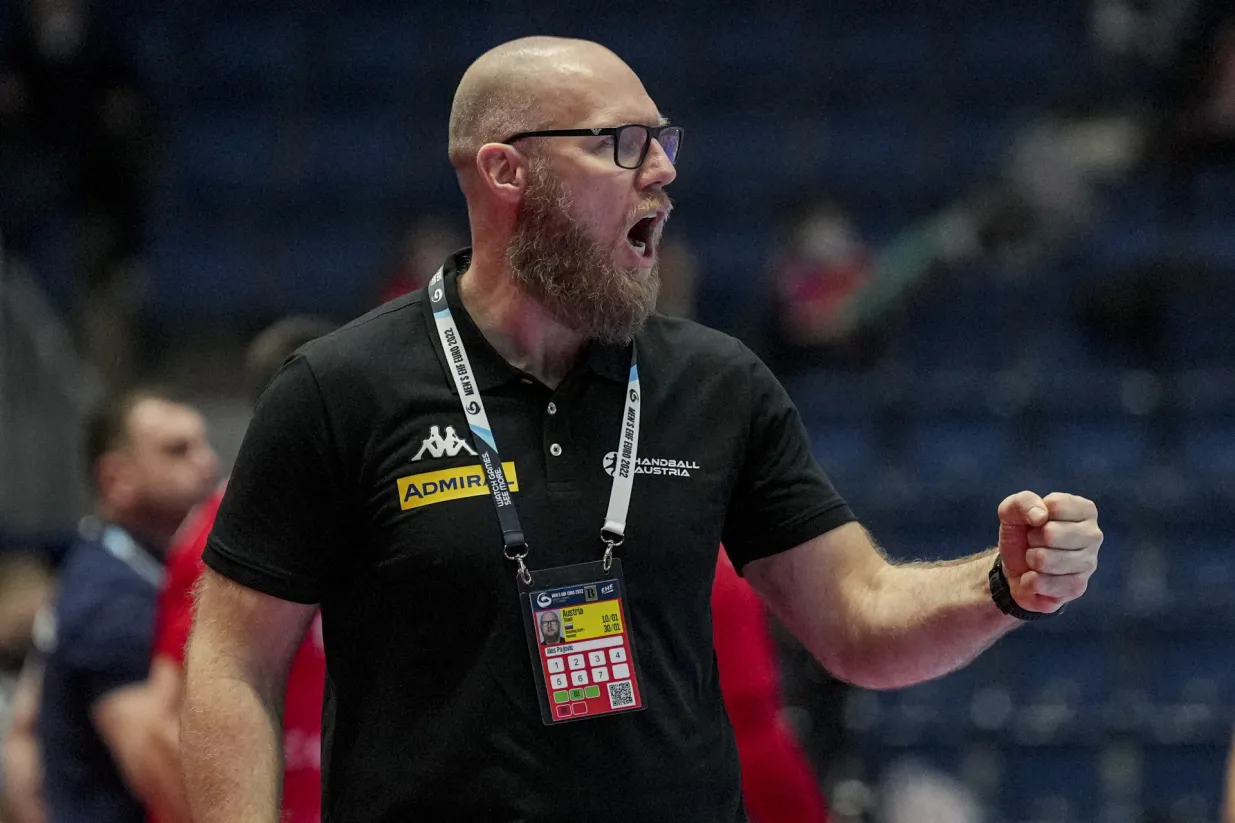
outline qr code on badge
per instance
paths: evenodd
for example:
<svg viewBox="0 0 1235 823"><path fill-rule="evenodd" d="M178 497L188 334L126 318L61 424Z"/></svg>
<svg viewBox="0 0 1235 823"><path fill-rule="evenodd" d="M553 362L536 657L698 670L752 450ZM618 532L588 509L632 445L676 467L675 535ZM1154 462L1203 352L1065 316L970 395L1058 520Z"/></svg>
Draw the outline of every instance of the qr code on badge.
<svg viewBox="0 0 1235 823"><path fill-rule="evenodd" d="M632 684L630 680L614 682L608 684L609 697L611 708L615 709L629 707L635 705L635 701Z"/></svg>

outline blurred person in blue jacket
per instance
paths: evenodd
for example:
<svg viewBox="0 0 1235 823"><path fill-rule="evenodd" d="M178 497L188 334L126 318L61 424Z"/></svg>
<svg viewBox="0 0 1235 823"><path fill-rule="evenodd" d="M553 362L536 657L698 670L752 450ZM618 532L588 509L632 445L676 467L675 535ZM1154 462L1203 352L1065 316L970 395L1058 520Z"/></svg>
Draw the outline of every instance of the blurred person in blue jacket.
<svg viewBox="0 0 1235 823"><path fill-rule="evenodd" d="M149 671L157 595L164 575L164 552L190 510L209 495L218 479L218 460L207 439L205 421L197 411L160 392L134 390L106 402L87 422L86 453L97 498L96 516L84 522L78 539L63 562L53 614L54 625L46 655L37 725L44 772L43 794L49 823L145 823L147 805L166 819L187 819L177 761L163 755L178 734L174 722L155 710L144 685Z"/></svg>

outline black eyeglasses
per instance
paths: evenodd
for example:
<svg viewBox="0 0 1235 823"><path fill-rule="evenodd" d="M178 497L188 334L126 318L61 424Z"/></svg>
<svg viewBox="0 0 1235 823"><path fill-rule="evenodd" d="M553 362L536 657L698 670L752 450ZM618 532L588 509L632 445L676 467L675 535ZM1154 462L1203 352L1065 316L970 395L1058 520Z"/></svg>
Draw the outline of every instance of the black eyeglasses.
<svg viewBox="0 0 1235 823"><path fill-rule="evenodd" d="M588 137L611 136L613 140L615 164L621 168L633 170L639 168L645 160L652 140L656 138L671 163L676 164L676 158L682 141L683 127L667 125L653 127L639 124L629 124L616 127L564 129L521 132L506 139L503 143L510 144L520 139L535 137Z"/></svg>

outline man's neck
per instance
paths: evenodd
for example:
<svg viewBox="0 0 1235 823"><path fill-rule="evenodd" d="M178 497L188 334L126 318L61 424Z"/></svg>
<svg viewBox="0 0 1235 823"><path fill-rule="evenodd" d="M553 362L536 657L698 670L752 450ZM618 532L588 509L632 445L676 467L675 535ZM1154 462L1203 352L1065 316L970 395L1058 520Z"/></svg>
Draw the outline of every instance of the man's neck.
<svg viewBox="0 0 1235 823"><path fill-rule="evenodd" d="M574 366L586 342L585 336L568 328L554 318L541 304L518 287L504 267L486 266L483 261L474 260L470 268L458 280L460 300L481 332L502 358L515 367L535 377L550 388L556 387Z"/></svg>
<svg viewBox="0 0 1235 823"><path fill-rule="evenodd" d="M105 504L100 504L96 510L96 517L105 524L117 526L125 531L135 540L148 550L154 551L160 556L164 555L174 534L168 534L166 529L152 524L139 523L134 517L123 515Z"/></svg>

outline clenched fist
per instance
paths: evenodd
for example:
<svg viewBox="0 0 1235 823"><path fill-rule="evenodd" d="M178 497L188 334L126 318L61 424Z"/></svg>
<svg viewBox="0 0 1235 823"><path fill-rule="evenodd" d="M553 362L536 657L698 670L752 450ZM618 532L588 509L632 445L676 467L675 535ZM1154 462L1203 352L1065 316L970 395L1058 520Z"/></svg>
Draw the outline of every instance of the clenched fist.
<svg viewBox="0 0 1235 823"><path fill-rule="evenodd" d="M1096 567L1103 535L1097 524L1097 506L1086 498L1064 493L1052 493L1042 498L1030 491L1023 491L1006 498L999 507L1000 530L998 547L1011 594L1019 606L1029 611L1051 613L1083 594Z"/></svg>

